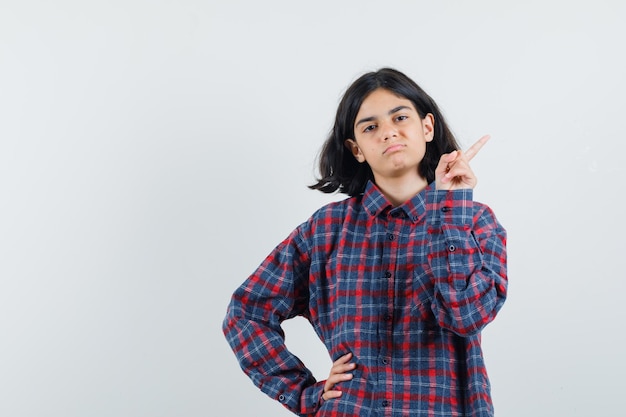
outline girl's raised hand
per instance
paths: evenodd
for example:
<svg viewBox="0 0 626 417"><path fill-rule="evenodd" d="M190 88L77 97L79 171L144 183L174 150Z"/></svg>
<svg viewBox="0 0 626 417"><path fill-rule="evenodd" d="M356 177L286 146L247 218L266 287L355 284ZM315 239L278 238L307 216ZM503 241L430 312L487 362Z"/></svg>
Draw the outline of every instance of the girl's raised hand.
<svg viewBox="0 0 626 417"><path fill-rule="evenodd" d="M489 135L485 135L464 152L456 150L450 153L442 155L435 171L435 175L436 189L443 190L468 189L473 189L477 183L477 179L470 167L469 162L478 152L491 137Z"/></svg>
<svg viewBox="0 0 626 417"><path fill-rule="evenodd" d="M334 362L330 372L330 374L324 385L324 391L321 398L326 401L327 400L340 397L342 392L334 389L335 385L340 382L352 379L353 375L348 372L356 368L355 364L349 362L352 357L351 352L342 356Z"/></svg>

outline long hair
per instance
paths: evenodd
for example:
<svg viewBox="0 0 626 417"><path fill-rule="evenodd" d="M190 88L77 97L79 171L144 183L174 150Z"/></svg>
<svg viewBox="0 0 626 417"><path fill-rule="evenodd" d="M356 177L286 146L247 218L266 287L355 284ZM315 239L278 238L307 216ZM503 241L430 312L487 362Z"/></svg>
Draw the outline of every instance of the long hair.
<svg viewBox="0 0 626 417"><path fill-rule="evenodd" d="M422 119L430 112L434 117L434 139L426 144L425 155L418 167L418 173L430 183L435 179L435 170L441 156L459 148L458 144L435 101L419 86L415 82L400 71L390 68L383 68L377 71L367 73L361 76L349 86L339 104L333 127L321 150L319 157L319 169L320 177L317 182L309 187L327 193L339 192L354 196L362 194L369 180L374 181L372 170L367 163L359 163L344 145L345 139L354 138L354 125L357 114L365 98L380 87L411 101Z"/></svg>

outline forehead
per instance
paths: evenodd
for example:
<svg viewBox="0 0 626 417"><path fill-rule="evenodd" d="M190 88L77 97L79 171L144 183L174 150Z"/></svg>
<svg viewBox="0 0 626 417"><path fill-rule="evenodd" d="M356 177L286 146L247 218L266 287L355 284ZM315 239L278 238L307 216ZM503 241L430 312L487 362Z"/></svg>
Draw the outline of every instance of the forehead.
<svg viewBox="0 0 626 417"><path fill-rule="evenodd" d="M381 112L386 114L389 111L399 106L406 106L413 110L415 110L413 103L405 97L383 88L377 88L365 97L356 116L376 116Z"/></svg>

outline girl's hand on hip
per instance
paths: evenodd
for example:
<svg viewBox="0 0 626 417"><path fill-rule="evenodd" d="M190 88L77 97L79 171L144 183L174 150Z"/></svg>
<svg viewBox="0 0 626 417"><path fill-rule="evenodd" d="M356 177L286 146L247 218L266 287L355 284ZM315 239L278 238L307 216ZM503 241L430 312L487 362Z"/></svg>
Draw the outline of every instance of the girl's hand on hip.
<svg viewBox="0 0 626 417"><path fill-rule="evenodd" d="M349 362L352 357L352 353L349 353L342 356L333 363L329 376L324 385L324 391L321 398L326 401L331 399L341 397L342 392L334 389L335 385L343 381L348 381L354 376L348 372L356 368L356 364Z"/></svg>

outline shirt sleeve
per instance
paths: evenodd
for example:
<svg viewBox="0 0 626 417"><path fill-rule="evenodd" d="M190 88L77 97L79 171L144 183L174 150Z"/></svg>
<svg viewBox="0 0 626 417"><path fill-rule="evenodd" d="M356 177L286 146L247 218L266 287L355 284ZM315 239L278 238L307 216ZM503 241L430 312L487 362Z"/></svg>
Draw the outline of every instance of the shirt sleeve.
<svg viewBox="0 0 626 417"><path fill-rule="evenodd" d="M223 331L243 370L260 390L296 414L303 416L313 416L318 409L323 389L323 382L317 382L309 369L293 354L287 349L281 324L286 319L305 314L308 309L308 274L310 262L306 243L301 234L301 226L275 248L257 269L233 294L223 324Z"/></svg>
<svg viewBox="0 0 626 417"><path fill-rule="evenodd" d="M473 201L473 191L469 189L449 191L432 190L427 197L428 227L430 242L428 261L434 280L434 293L431 308L440 326L462 336L470 336L478 333L493 320L505 301L508 283L506 259L506 231L499 223L489 207Z"/></svg>

